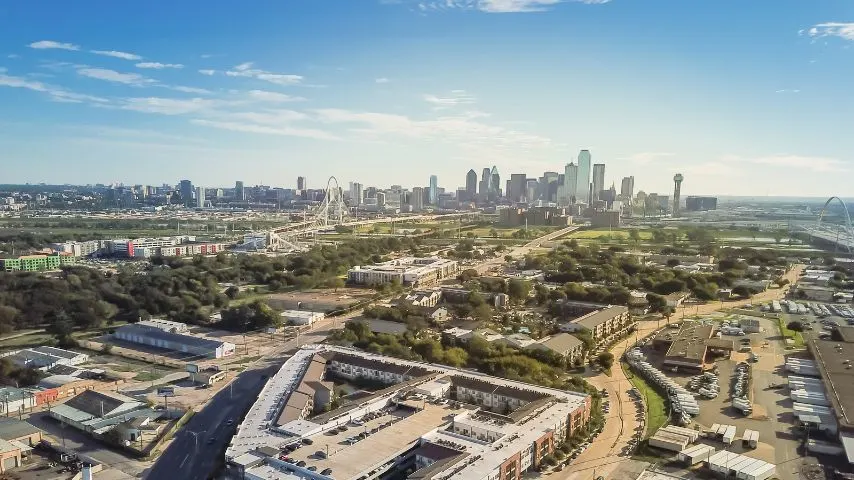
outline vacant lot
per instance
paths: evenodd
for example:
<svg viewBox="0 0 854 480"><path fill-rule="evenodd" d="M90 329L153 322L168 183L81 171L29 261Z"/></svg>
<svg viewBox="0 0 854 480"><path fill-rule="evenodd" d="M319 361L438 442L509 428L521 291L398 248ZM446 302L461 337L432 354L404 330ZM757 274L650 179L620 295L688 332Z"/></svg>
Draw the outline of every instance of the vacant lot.
<svg viewBox="0 0 854 480"><path fill-rule="evenodd" d="M267 298L270 305L278 309L298 309L325 312L341 309L370 298L373 293L370 289L348 288L313 290L271 294Z"/></svg>

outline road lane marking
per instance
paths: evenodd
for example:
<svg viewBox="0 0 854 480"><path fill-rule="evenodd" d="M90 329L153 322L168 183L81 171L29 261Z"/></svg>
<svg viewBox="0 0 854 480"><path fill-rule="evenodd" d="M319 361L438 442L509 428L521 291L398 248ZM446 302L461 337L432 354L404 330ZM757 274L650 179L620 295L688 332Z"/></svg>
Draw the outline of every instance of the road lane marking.
<svg viewBox="0 0 854 480"><path fill-rule="evenodd" d="M186 462L189 457L189 454L187 454L184 458L180 465L179 464L179 469L183 467L183 466Z"/></svg>

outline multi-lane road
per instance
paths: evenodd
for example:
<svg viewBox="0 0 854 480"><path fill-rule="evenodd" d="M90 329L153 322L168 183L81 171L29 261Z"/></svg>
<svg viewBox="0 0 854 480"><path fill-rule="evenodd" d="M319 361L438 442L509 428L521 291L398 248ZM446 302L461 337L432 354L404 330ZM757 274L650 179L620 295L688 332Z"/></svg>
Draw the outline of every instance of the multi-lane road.
<svg viewBox="0 0 854 480"><path fill-rule="evenodd" d="M318 323L316 327L298 338L284 343L272 353L250 366L234 378L231 384L215 394L202 410L196 413L184 427L180 430L154 465L143 477L152 480L178 478L185 480L206 480L214 475L217 469L222 463L224 452L236 428L244 415L258 397L268 378L276 372L287 357L286 352L296 348L302 344L320 342L327 336L330 330L341 324L340 319L328 319Z"/></svg>

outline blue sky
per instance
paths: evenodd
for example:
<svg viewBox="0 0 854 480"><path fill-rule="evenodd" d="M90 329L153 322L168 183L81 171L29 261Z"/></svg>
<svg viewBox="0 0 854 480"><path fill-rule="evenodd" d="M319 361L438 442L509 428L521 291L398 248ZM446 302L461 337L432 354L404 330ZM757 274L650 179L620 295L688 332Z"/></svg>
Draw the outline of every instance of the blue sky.
<svg viewBox="0 0 854 480"><path fill-rule="evenodd" d="M433 173L443 188L462 186L467 169L496 165L504 178L522 172L539 177L545 170L560 171L583 147L591 150L595 163L605 163L607 184L633 174L637 190L667 192L674 172L684 173L683 194L851 196L854 192L854 137L851 133L854 108L854 3L850 0L779 0L774 2L655 0L304 0L115 2L103 0L60 5L44 1L0 2L0 182L172 184L185 177L200 185L227 186L235 180L293 187L299 174L308 177L309 187L322 187L329 176L370 185L424 186Z"/></svg>

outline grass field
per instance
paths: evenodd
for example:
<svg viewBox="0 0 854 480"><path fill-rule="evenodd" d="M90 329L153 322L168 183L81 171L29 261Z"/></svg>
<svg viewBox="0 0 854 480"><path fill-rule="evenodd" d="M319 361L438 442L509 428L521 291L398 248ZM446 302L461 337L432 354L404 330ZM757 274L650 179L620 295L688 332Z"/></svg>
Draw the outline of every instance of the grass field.
<svg viewBox="0 0 854 480"><path fill-rule="evenodd" d="M787 339L792 339L794 342L794 348L803 348L805 344L802 334L798 332L791 330L786 326L785 322L782 318L777 320L778 326L780 330L782 335Z"/></svg>
<svg viewBox="0 0 854 480"><path fill-rule="evenodd" d="M665 399L642 378L634 374L627 363L621 361L621 366L632 385L639 390L646 406L645 416L646 420L646 428L644 434L644 438L648 438L664 425L668 419L665 403Z"/></svg>
<svg viewBox="0 0 854 480"><path fill-rule="evenodd" d="M9 349L19 349L47 345L53 345L55 341L54 335L48 333L43 330L33 330L27 331L15 332L6 336L6 338L0 339L0 350ZM77 339L85 339L102 335L107 331L119 327L127 322L117 322L113 324L95 329L73 333L73 337Z"/></svg>

